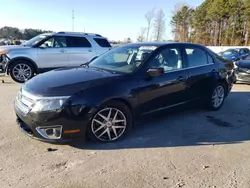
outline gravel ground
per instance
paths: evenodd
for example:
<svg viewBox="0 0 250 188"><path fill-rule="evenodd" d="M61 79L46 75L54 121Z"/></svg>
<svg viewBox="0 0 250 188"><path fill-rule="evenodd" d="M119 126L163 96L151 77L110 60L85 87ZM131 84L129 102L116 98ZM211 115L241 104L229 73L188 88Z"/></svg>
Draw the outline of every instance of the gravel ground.
<svg viewBox="0 0 250 188"><path fill-rule="evenodd" d="M250 160L250 117L250 85L235 85L232 92L226 100L222 109L217 112L204 111L196 107L192 109L184 109L174 113L163 115L145 120L135 127L125 140L111 144L75 143L71 145L53 145L34 140L24 135L18 128L15 122L15 115L13 109L13 101L20 85L12 82L6 77L4 83L0 83L0 166L0 187L29 188L45 187L50 188L69 188L102 187L113 188L131 187L142 188L152 187L156 188L177 187L194 188L199 187L250 188L250 172L249 168ZM46 151L52 147L52 151Z"/></svg>

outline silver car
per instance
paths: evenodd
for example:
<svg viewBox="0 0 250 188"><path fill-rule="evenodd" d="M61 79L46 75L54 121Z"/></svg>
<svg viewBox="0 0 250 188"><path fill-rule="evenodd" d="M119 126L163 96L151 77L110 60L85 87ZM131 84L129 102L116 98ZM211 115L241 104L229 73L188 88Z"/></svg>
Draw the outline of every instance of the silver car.
<svg viewBox="0 0 250 188"><path fill-rule="evenodd" d="M13 80L17 82L22 83L31 78L36 74L48 71L53 69L65 67L76 66L89 62L90 60L111 49L111 46L107 39L98 34L85 33L67 32L60 32L56 33L47 33L39 35L22 44L18 46L4 46L0 47L0 69L10 75Z"/></svg>

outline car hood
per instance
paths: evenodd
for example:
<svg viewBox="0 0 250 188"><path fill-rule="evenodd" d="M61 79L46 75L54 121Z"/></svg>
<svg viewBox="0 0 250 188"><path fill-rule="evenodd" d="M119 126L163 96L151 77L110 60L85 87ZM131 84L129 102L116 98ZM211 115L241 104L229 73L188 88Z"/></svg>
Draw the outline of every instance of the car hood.
<svg viewBox="0 0 250 188"><path fill-rule="evenodd" d="M122 74L115 74L110 72L99 70L89 68L77 67L71 68L58 69L41 74L36 76L30 80L25 83L24 89L34 94L41 96L70 96L81 91L100 85L104 84L122 76Z"/></svg>
<svg viewBox="0 0 250 188"><path fill-rule="evenodd" d="M11 50L22 49L29 48L31 47L27 47L22 45L4 45L6 46L2 46L0 47L0 51L5 50Z"/></svg>

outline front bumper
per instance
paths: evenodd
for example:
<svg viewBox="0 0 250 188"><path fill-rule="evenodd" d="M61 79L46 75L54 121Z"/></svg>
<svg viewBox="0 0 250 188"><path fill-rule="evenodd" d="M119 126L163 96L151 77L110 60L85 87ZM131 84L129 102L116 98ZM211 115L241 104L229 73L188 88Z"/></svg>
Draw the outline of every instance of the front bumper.
<svg viewBox="0 0 250 188"><path fill-rule="evenodd" d="M250 83L250 70L248 74L248 72L244 72L242 71L236 70L235 74L236 76L236 81L239 82L246 83Z"/></svg>
<svg viewBox="0 0 250 188"><path fill-rule="evenodd" d="M0 55L0 73L6 73L9 60L10 59L6 56L8 55Z"/></svg>
<svg viewBox="0 0 250 188"><path fill-rule="evenodd" d="M52 143L65 143L71 141L75 139L84 139L86 134L86 129L89 122L89 120L88 115L84 116L81 118L72 117L69 113L65 110L61 112L39 113L32 113L30 112L26 114L20 109L16 103L14 105L14 109L17 116L17 123L22 132L23 132L30 137L41 141ZM39 134L38 128L45 128L49 127L58 126L58 125L62 126L62 128L61 135L59 139L51 139L45 138L40 132ZM65 132L70 132L72 130L80 130L79 132L71 133L67 133Z"/></svg>

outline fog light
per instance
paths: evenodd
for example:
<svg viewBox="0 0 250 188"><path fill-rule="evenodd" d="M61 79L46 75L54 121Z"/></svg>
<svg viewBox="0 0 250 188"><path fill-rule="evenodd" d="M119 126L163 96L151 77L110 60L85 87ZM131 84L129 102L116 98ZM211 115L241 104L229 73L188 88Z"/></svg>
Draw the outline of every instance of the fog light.
<svg viewBox="0 0 250 188"><path fill-rule="evenodd" d="M56 125L58 126L42 127L37 127L36 129L39 134L43 137L47 139L59 139L61 138L62 130L62 126L60 125Z"/></svg>

